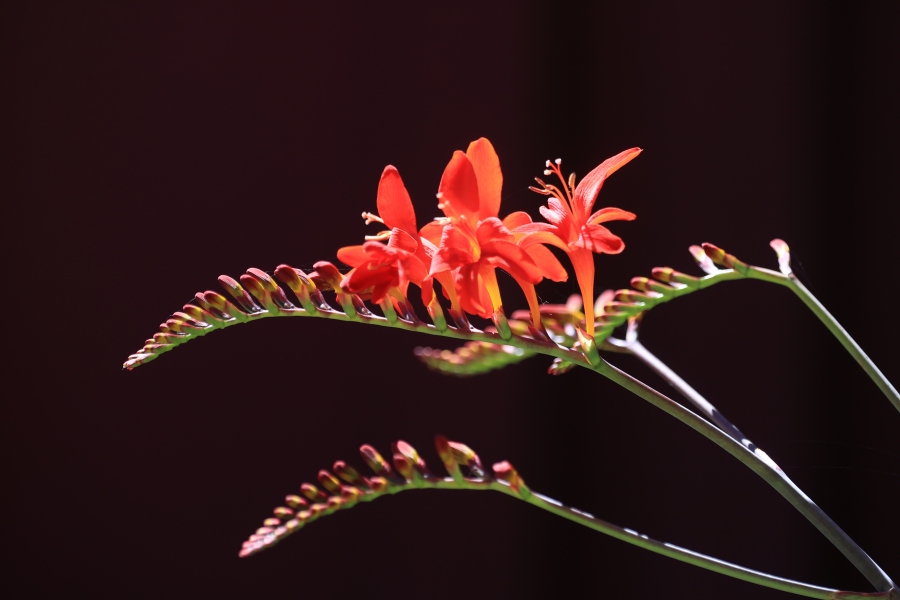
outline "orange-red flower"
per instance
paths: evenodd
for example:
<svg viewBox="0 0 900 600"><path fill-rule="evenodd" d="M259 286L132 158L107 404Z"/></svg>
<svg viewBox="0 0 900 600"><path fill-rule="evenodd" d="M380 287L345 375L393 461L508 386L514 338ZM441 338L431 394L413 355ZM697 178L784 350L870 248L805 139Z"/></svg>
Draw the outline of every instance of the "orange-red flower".
<svg viewBox="0 0 900 600"><path fill-rule="evenodd" d="M567 253L572 263L583 298L593 298L594 263L592 253L616 254L624 249L624 242L600 223L615 220L632 220L636 217L633 213L616 208L604 208L592 213L593 205L606 178L633 159L641 152L641 148L631 148L608 159L586 175L573 191L574 176L567 182L560 171L559 160L547 163L546 175L556 174L562 182L562 190L554 185L549 185L538 179L541 188L530 188L549 197L548 206L539 208L541 213L550 223L524 223L514 229L514 233L527 234L521 244L526 248L533 244L549 244L558 247ZM585 306L586 333L594 335L594 315L593 306L589 301Z"/></svg>
<svg viewBox="0 0 900 600"><path fill-rule="evenodd" d="M342 280L341 289L348 293L369 294L375 303L383 302L388 295L394 295L397 300L405 299L409 282L421 287L427 276L433 248L428 248L428 243L421 240L417 231L415 214L410 197L396 168L389 165L384 169L379 184L377 198L378 215L363 213L368 223L375 221L385 224L389 229L376 236L367 236L367 242L361 245L344 247L338 250L337 256L344 263L355 268ZM381 242L387 239L387 245Z"/></svg>
<svg viewBox="0 0 900 600"><path fill-rule="evenodd" d="M487 318L494 317L503 309L495 271L498 267L510 274L524 290L535 318L534 325L540 327L539 308L533 286L545 277L560 281L567 279L565 271L553 255L538 243L526 246L521 243L529 234L514 234L506 222L518 225L517 212L502 222L498 217L501 197L502 175L497 155L489 141L483 137L471 143L466 152L456 151L445 169L439 188L439 207L447 217L422 231L423 237L430 237L436 247L428 275L437 278L448 291L452 302L467 312Z"/></svg>

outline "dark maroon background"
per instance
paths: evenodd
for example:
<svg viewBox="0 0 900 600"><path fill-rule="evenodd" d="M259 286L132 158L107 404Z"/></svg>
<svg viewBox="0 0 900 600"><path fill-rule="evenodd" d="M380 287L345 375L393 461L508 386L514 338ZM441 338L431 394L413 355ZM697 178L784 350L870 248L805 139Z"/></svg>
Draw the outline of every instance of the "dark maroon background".
<svg viewBox="0 0 900 600"><path fill-rule="evenodd" d="M430 440L438 432L468 443L488 462L509 458L533 488L623 526L760 570L828 586L871 590L837 551L772 489L716 446L651 406L588 371L549 378L544 357L476 379L450 379L429 372L412 357L412 347L443 340L351 324L281 319L231 329L188 345L129 374L118 367L169 314L224 273L236 276L249 267L308 266L369 234L358 213L374 209L377 180L385 163L399 166L423 223L437 214L434 193L450 153L485 135L495 143L506 175L503 212L537 209L542 199L525 189L549 157L582 174L619 150L639 144L646 152L608 182L598 203L636 211L638 221L612 225L629 245L622 256L598 258L598 288L621 287L659 264L696 272L686 246L710 240L752 263L775 267L770 238L788 240L809 284L891 379L898 383L896 249L898 182L898 4L805 2L569 3L312 3L271 9L235 4L49 5L28 2L1 17L4 96L7 391L2 404L5 597L252 597L531 598L557 597L784 598L789 597L636 549L497 494L417 492L377 501L316 523L268 553L238 561L240 543L284 496L338 458L356 460L356 447L406 439L436 463ZM785 288L739 281L657 309L644 323L644 343L718 405L886 569L900 579L900 416L809 312ZM667 386L631 359L610 359L663 391ZM540 287L543 300L558 303L576 288L573 283ZM511 287L507 307L525 305Z"/></svg>

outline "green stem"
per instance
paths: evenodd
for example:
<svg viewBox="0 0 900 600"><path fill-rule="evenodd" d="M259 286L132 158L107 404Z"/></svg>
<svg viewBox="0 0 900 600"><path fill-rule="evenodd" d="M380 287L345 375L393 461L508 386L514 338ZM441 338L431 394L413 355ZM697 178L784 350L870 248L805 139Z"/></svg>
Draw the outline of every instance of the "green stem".
<svg viewBox="0 0 900 600"><path fill-rule="evenodd" d="M890 578L839 526L824 513L775 465L762 459L714 425L666 396L604 361L598 365L588 367L610 379L694 429L724 449L760 476L779 492L840 550L869 581L879 591L886 592L895 587Z"/></svg>
<svg viewBox="0 0 900 600"><path fill-rule="evenodd" d="M898 411L900 411L900 395L895 387L888 381L884 375L848 333L833 316L792 273L786 280L785 285L790 288L819 319L837 339L876 384Z"/></svg>

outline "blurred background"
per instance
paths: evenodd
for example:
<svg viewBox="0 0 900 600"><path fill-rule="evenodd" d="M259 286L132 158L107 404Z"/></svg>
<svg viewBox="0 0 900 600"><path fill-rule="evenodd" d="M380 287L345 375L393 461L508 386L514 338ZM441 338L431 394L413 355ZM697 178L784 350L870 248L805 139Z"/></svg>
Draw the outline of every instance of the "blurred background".
<svg viewBox="0 0 900 600"><path fill-rule="evenodd" d="M784 598L788 596L648 553L497 494L425 491L400 495L329 517L259 556L238 560L240 544L287 494L338 458L358 464L357 446L407 440L436 468L434 433L467 443L488 463L509 459L534 489L627 528L758 570L825 586L871 591L849 563L768 485L713 444L650 405L588 371L550 378L544 357L470 380L430 373L411 353L416 345L440 345L441 339L356 325L304 319L271 319L197 340L129 374L118 366L197 291L217 289L216 276L286 263L305 268L374 232L358 215L374 208L378 177L386 163L399 167L422 224L438 214L434 192L451 152L485 135L499 152L505 179L502 213L537 210L543 199L526 189L547 159L562 157L564 170L584 174L609 156L634 145L645 152L606 183L597 204L637 212L638 220L610 226L628 244L624 254L597 258L597 289L617 288L661 265L698 274L686 247L711 241L751 263L775 268L770 238L786 239L800 275L896 385L898 381L897 273L898 3L730 2L679 2L234 3L66 4L23 3L3 8L4 181L8 367L2 408L4 597L220 597L533 598L558 597ZM900 416L810 312L786 288L737 281L658 308L644 322L642 340L772 456L895 580L900 578ZM634 359L611 354L610 361L666 393L669 388ZM561 302L576 289L574 281L538 287L544 302ZM507 286L506 308L526 306L514 287Z"/></svg>

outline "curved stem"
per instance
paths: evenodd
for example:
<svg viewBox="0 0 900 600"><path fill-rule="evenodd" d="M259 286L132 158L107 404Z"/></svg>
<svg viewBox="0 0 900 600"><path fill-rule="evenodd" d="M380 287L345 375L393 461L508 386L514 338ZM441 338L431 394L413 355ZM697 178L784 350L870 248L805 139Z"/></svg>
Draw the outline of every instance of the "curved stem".
<svg viewBox="0 0 900 600"><path fill-rule="evenodd" d="M812 598L833 599L838 598L860 600L867 598L890 598L894 592L890 589L878 594L861 594L839 591L790 580L750 569L711 557L671 544L657 541L633 530L619 527L572 508L567 507L538 494L533 494L526 501L547 511L636 546L696 566L759 585Z"/></svg>
<svg viewBox="0 0 900 600"><path fill-rule="evenodd" d="M888 575L833 521L776 466L764 460L714 425L671 399L603 360L599 365L588 367L605 376L694 429L721 447L763 478L796 508L846 556L877 590L885 593L895 587Z"/></svg>
<svg viewBox="0 0 900 600"><path fill-rule="evenodd" d="M842 326L818 300L792 273L786 280L785 285L791 289L830 331L876 384L898 411L900 411L900 395L895 387L888 381L884 375Z"/></svg>

